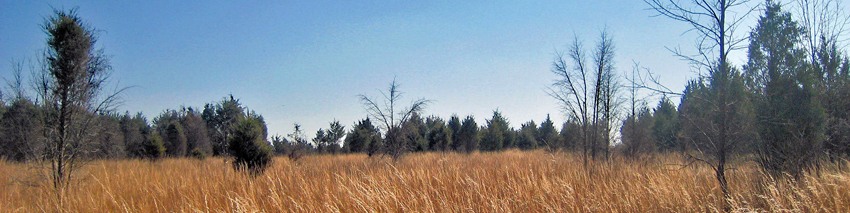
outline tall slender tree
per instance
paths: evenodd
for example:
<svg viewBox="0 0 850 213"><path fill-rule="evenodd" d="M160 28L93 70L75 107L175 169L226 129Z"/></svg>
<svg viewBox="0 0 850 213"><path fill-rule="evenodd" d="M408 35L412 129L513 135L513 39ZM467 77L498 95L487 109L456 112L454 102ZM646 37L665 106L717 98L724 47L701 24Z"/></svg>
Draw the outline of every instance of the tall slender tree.
<svg viewBox="0 0 850 213"><path fill-rule="evenodd" d="M739 72L728 62L728 56L731 51L740 48L745 39L735 34L735 30L741 25L743 21L754 9L746 6L747 0L716 0L712 1L700 0L644 0L650 7L662 16L688 24L697 35L696 44L697 54L686 54L679 50L673 50L674 54L688 61L702 71L707 71L708 75L703 76L707 81L699 80L691 82L690 87L693 96L687 99L711 106L703 110L710 110L711 114L701 114L697 111L692 111L697 114L683 114L682 118L696 128L694 132L699 132L706 136L711 147L703 153L707 156L700 159L712 166L724 197L729 197L729 189L726 175L728 158L738 144L745 133L740 131L742 122L748 118L738 116L748 114L745 106L746 101L737 95L744 91L738 90ZM723 208L729 208L724 202ZM706 123L697 123L702 120ZM706 91L701 90L706 86Z"/></svg>
<svg viewBox="0 0 850 213"><path fill-rule="evenodd" d="M44 55L43 67L38 78L36 85L45 114L43 118L46 129L43 133L47 141L43 159L47 160L53 185L57 188L66 186L75 170L81 166L86 154L92 151L91 137L98 127L97 123L93 115L111 110L116 103L117 92L103 96L102 91L112 70L108 58L103 54L103 50L95 48L97 36L94 29L77 15L75 10L65 11L56 10L53 15L47 18L43 26L48 36L47 49Z"/></svg>
<svg viewBox="0 0 850 213"><path fill-rule="evenodd" d="M566 53L557 52L551 71L559 77L550 87L549 95L556 99L569 119L578 122L581 128L580 142L578 145L581 149L582 155L585 162L591 157L601 156L607 159L610 146L614 139L613 129L617 122L617 112L621 103L619 96L619 80L615 74L614 51L615 50L613 40L607 31L603 31L600 35L600 40L595 47L590 60L594 64L588 64L588 56L584 49L583 42L576 37Z"/></svg>

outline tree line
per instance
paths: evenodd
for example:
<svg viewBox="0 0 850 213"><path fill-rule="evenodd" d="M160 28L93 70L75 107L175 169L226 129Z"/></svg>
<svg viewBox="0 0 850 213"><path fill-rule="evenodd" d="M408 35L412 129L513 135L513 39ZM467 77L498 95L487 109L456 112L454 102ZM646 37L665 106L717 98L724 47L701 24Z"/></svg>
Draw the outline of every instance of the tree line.
<svg viewBox="0 0 850 213"><path fill-rule="evenodd" d="M481 125L471 116L422 116L431 99L416 99L406 108L401 108L402 93L394 80L378 99L363 95L359 98L368 115L348 128L334 120L308 140L299 124L295 124L291 134L270 136L262 116L244 106L233 95L197 108L168 109L149 121L141 114L116 113L117 94L103 91L110 73L109 58L95 47L96 31L72 12L56 11L43 25L48 36L47 49L34 72L33 90L29 91L23 87L21 65L14 66L15 74L0 107L0 158L18 162L33 161L46 162L57 186L67 182L73 169L86 160L105 158L142 158L230 156L235 168L259 175L275 154L297 160L307 154L365 153L370 156L400 158L407 152L450 151L466 153L496 151L515 148L524 150L543 148L550 151L571 151L581 154L585 164L598 160L607 160L618 154L634 158L657 152L679 152L691 160L710 164L724 194L728 195L726 176L729 162L752 155L766 173L776 176L790 175L794 180L819 169L824 162L838 162L850 156L850 63L840 37L846 19L823 19L837 12L826 7L811 9L809 1L799 1L799 8L810 8L797 16L783 9L783 4L769 0L750 10L759 13L758 22L744 38L732 33L742 23L740 17L726 19L729 8L743 7L746 1L690 2L647 0L647 4L664 16L690 24L700 36L697 56L674 52L700 69L700 76L688 82L684 91L669 91L650 73L642 78L636 65L631 75L617 70L615 59L616 45L607 30L601 33L597 42L588 49L577 36L564 52L556 52L551 70L557 77L547 92L561 105L561 112L569 119L557 125L547 116L542 122L527 121L516 128L497 110ZM655 107L649 107L638 94L639 89L665 94ZM747 64L736 66L727 61L728 52L737 49L747 50ZM670 99L675 97L681 98L677 107Z"/></svg>

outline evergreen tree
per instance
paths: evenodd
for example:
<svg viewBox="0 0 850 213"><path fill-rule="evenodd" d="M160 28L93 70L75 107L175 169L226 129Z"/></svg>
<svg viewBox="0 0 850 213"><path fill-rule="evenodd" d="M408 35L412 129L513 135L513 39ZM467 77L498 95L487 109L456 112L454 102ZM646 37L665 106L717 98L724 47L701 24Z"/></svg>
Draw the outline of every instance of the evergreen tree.
<svg viewBox="0 0 850 213"><path fill-rule="evenodd" d="M483 151L495 151L503 149L507 145L506 141L510 139L509 131L510 131L508 126L509 124L506 118L505 119L497 109L493 114L492 118L486 121L487 127L482 130L481 149Z"/></svg>
<svg viewBox="0 0 850 213"><path fill-rule="evenodd" d="M479 136L478 134L479 128L477 124L474 119L472 115L466 117L463 121L460 129L458 135L458 141L462 146L462 150L467 153L471 153L479 149Z"/></svg>
<svg viewBox="0 0 850 213"><path fill-rule="evenodd" d="M397 109L398 103L402 97L402 93L399 89L399 84L394 80L389 86L386 93L381 92L385 100L380 104L375 99L362 95L358 96L371 117L380 122L380 127L384 130L383 147L383 153L389 155L395 160L400 159L406 152L410 150L409 143L405 138L405 130L402 126L411 119L418 116L431 101L423 98L413 101L409 107L405 109Z"/></svg>
<svg viewBox="0 0 850 213"><path fill-rule="evenodd" d="M402 126L404 141L406 141L409 151L420 152L427 151L428 147L428 141L426 140L427 132L427 127L425 123L421 117L415 112Z"/></svg>
<svg viewBox="0 0 850 213"><path fill-rule="evenodd" d="M458 116L453 114L447 124L448 127L451 133L451 139L452 143L450 144L451 150L453 150L459 152L463 151L465 145L463 141L461 141L460 136L462 124Z"/></svg>
<svg viewBox="0 0 850 213"><path fill-rule="evenodd" d="M640 155L648 153L655 150L655 144L652 139L651 130L653 127L653 115L651 114L649 109L644 107L644 108L640 110L634 115L630 115L624 120L621 132L622 141L624 148L624 154L629 157L639 157Z"/></svg>
<svg viewBox="0 0 850 213"><path fill-rule="evenodd" d="M727 166L734 154L741 153L741 147L745 147L748 142L755 140L754 129L754 115L753 108L749 101L745 84L743 78L738 71L730 67L726 67L727 72L721 72L715 69L707 80L693 80L687 85L679 108L679 112L684 143L688 144L689 156L707 163L714 169L716 178L724 195L728 195L728 183L726 177Z"/></svg>
<svg viewBox="0 0 850 213"><path fill-rule="evenodd" d="M99 127L98 131L92 141L94 144L94 151L87 154L91 157L96 158L123 158L127 156L125 152L126 148L124 142L122 131L120 129L119 124L120 116L115 113L107 113L109 114L96 115L95 121Z"/></svg>
<svg viewBox="0 0 850 213"><path fill-rule="evenodd" d="M559 135L561 142L565 149L576 150L579 148L579 146L582 141L582 128L580 124L574 121L568 121L563 124Z"/></svg>
<svg viewBox="0 0 850 213"><path fill-rule="evenodd" d="M264 132L265 124L262 120L255 117L242 117L232 127L233 131L232 135L228 138L228 147L230 152L234 158L233 165L236 170L245 171L255 176L263 173L272 160L272 150L265 138Z"/></svg>
<svg viewBox="0 0 850 213"><path fill-rule="evenodd" d="M427 132L428 150L433 151L445 151L451 149L452 139L452 131L446 125L444 121L440 118L435 116L431 116L426 119Z"/></svg>
<svg viewBox="0 0 850 213"><path fill-rule="evenodd" d="M664 97L662 99L654 110L653 116L652 135L655 142L655 147L660 151L671 151L682 148L677 141L677 134L679 130L678 115L677 109L670 100Z"/></svg>
<svg viewBox="0 0 850 213"><path fill-rule="evenodd" d="M805 64L805 50L798 46L804 30L792 19L790 13L784 12L778 3L767 0L765 14L761 16L755 29L750 33L749 58L746 68L747 85L756 95L756 103L759 107L758 114L758 126L761 142L758 148L760 163L765 170L775 175L789 173L795 178L800 178L804 169L813 167L822 147L824 114L823 109L815 97L814 88L815 79L811 70Z"/></svg>
<svg viewBox="0 0 850 213"><path fill-rule="evenodd" d="M157 160L165 156L166 149L163 142L162 138L157 134L148 132L144 134L145 136L145 140L143 143L144 157L150 160Z"/></svg>
<svg viewBox="0 0 850 213"><path fill-rule="evenodd" d="M330 123L330 127L326 130L320 128L317 132L315 137L312 141L316 144L318 152L329 153L335 153L339 151L340 147L340 140L345 134L344 126L340 125L339 121L334 121Z"/></svg>
<svg viewBox="0 0 850 213"><path fill-rule="evenodd" d="M532 120L521 125L521 127L517 137L517 147L524 150L534 149L537 148L538 144L537 140L538 130L536 123Z"/></svg>
<svg viewBox="0 0 850 213"><path fill-rule="evenodd" d="M345 140L345 144L343 148L349 152L357 153L358 152L367 152L371 144L380 143L380 136L376 127L372 124L370 119L366 118L357 122L354 127L347 135Z"/></svg>
<svg viewBox="0 0 850 213"><path fill-rule="evenodd" d="M142 114L138 113L131 117L128 112L126 112L119 121L119 127L124 139L124 144L128 157L134 157L143 158L147 156L145 146L146 136L145 134L152 131L146 120Z"/></svg>
<svg viewBox="0 0 850 213"><path fill-rule="evenodd" d="M176 157L183 157L187 155L187 141L184 130L181 124L176 121L171 121L167 126L164 133L166 152L169 155Z"/></svg>
<svg viewBox="0 0 850 213"><path fill-rule="evenodd" d="M50 175L54 188L66 187L74 171L86 161L80 160L96 149L91 143L99 128L95 115L105 113L114 108L116 94L102 94L102 89L106 84L111 72L109 58L96 48L97 32L79 17L74 10L66 12L56 10L53 15L46 19L43 28L48 37L43 60L44 65L35 84L44 115L39 117L43 119L46 130L41 132L46 140L43 159L49 163Z"/></svg>
<svg viewBox="0 0 850 213"><path fill-rule="evenodd" d="M306 137L302 131L300 124L295 123L294 126L293 132L287 135L289 138L289 145L290 149L288 151L287 155L290 160L296 161L300 159L304 155L308 152L310 152L313 148L308 142Z"/></svg>
<svg viewBox="0 0 850 213"><path fill-rule="evenodd" d="M548 114L547 117L541 124L537 132L536 140L537 140L540 146L547 146L550 150L555 151L563 147L560 143L559 137L558 136L558 132L555 128L554 124L550 118Z"/></svg>
<svg viewBox="0 0 850 213"><path fill-rule="evenodd" d="M243 109L241 103L230 94L229 98L224 98L218 103L212 103L206 104L202 112L201 116L207 125L213 147L213 155L222 155L227 154L227 140L232 133L233 124L244 115Z"/></svg>

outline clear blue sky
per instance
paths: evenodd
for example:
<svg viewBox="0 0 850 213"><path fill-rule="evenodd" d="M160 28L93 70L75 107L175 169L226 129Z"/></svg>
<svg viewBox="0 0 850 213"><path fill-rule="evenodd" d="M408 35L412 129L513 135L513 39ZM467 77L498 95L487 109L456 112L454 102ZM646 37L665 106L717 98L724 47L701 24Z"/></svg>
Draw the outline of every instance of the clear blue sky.
<svg viewBox="0 0 850 213"><path fill-rule="evenodd" d="M199 108L206 103L217 101L231 93L246 106L264 116L271 134L291 132L293 122L302 124L309 136L335 118L348 127L367 115L356 96L361 93L375 98L395 77L401 83L407 102L416 97L436 100L423 114L444 117L474 115L480 124L498 108L515 127L531 119L539 123L549 113L557 123L565 121L555 101L544 92L557 77L549 71L554 51L565 48L576 34L589 46L595 43L600 31L607 26L616 44L616 61L619 72L630 71L634 60L662 75L664 83L680 91L688 79L696 77L687 64L674 57L665 47L681 46L684 50L693 52L693 34L683 34L687 25L654 15L642 1L493 1L248 1L0 1L0 77L11 78L11 61L35 57L44 46L46 37L40 26L53 8L64 9L79 7L77 14L101 31L99 43L112 58L114 83L123 86L136 86L123 95L125 102L120 111L143 112L150 120L164 110L188 106Z"/></svg>

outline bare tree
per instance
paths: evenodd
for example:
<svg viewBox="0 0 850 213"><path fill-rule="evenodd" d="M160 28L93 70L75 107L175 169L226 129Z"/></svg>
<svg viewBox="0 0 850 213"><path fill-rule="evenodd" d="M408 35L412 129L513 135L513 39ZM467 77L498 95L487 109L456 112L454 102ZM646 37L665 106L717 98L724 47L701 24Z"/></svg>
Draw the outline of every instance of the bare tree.
<svg viewBox="0 0 850 213"><path fill-rule="evenodd" d="M409 107L401 110L397 109L402 97L403 93L398 90L399 85L394 78L386 92L381 91L383 98L383 103L377 102L381 100L377 100L363 95L359 95L361 102L364 106L369 114L374 120L379 121L379 128L384 131L384 154L388 154L394 159L399 159L408 149L407 144L403 139L403 133L401 125L413 116L422 112L426 106L433 101L422 98L413 101Z"/></svg>
<svg viewBox="0 0 850 213"><path fill-rule="evenodd" d="M806 29L803 33L804 44L810 54L810 63L824 66L827 64L821 64L817 53L821 47L841 42L847 39L845 33L850 27L850 16L847 14L841 0L796 0L798 12L797 18L800 25ZM826 67L820 67L822 70Z"/></svg>
<svg viewBox="0 0 850 213"><path fill-rule="evenodd" d="M685 120L695 124L694 127L712 127L698 130L701 134L708 136L706 141L710 144L705 153L711 158L699 158L712 166L724 196L728 198L728 186L726 178L727 158L733 150L730 150L741 140L737 139L738 126L734 126L738 118L734 117L741 109L739 99L733 97L733 82L736 77L737 73L728 62L728 56L731 51L742 48L741 43L747 39L737 36L735 31L743 21L757 7L747 7L748 0L688 0L684 1L672 0L644 0L650 7L661 15L691 25L692 31L697 33L696 48L699 53L692 55L684 54L679 49L673 50L674 54L689 62L697 68L708 72L709 85L708 95L692 97L696 99L704 99L704 104L711 106L706 109L714 111L709 119L684 116ZM696 120L705 121L707 125L696 124ZM737 12L738 7L743 10Z"/></svg>
<svg viewBox="0 0 850 213"><path fill-rule="evenodd" d="M55 188L64 188L72 177L73 172L83 165L86 155L94 151L90 140L97 132L96 114L111 110L118 102L117 96L124 88L103 97L102 91L106 84L111 71L108 58L102 51L94 48L97 37L94 30L76 15L75 10L66 12L57 10L53 16L47 18L43 27L48 35L48 47L44 55L42 68L36 82L37 91L45 114L43 117L45 126L43 133L47 142L43 158L49 163L50 177Z"/></svg>
<svg viewBox="0 0 850 213"><path fill-rule="evenodd" d="M845 112L850 103L848 88L850 90L850 75L847 74L850 66L846 52L847 31L850 26L850 14L846 13L846 9L840 0L796 0L798 12L795 17L798 24L804 28L802 42L809 54L808 62L812 65L816 80L815 85L816 97L826 111L826 127L824 148L829 159L834 162L840 157L847 157L850 149L850 133L850 116Z"/></svg>
<svg viewBox="0 0 850 213"><path fill-rule="evenodd" d="M26 95L25 89L23 86L23 61L12 63L13 79L5 79L8 89L13 96L9 97L7 107L1 98L0 101L0 117L3 117L0 121L0 157L4 157L10 160L21 161L21 162L33 159L40 155L41 144L40 132L42 125L39 119L38 108Z"/></svg>
<svg viewBox="0 0 850 213"><path fill-rule="evenodd" d="M618 106L622 103L619 99L619 82L614 72L614 47L612 39L607 32L603 31L600 36L600 40L593 53L592 66L588 66L588 60L582 42L576 37L566 54L557 51L552 70L559 78L551 86L548 92L561 106L564 113L572 120L578 123L581 128L578 147L582 150L583 158L586 164L589 157L595 157L602 153L607 160L609 147L614 138L612 132L616 121Z"/></svg>
<svg viewBox="0 0 850 213"><path fill-rule="evenodd" d="M652 123L651 114L647 108L645 98L639 98L638 93L641 87L638 83L639 74L642 70L639 64L635 61L630 77L626 77L630 84L627 88L629 89L629 109L630 111L623 123L621 130L621 140L625 149L623 150L626 156L636 158L641 154L650 151L649 144L651 143L651 139L648 135L648 131L649 127L644 124L648 123Z"/></svg>

